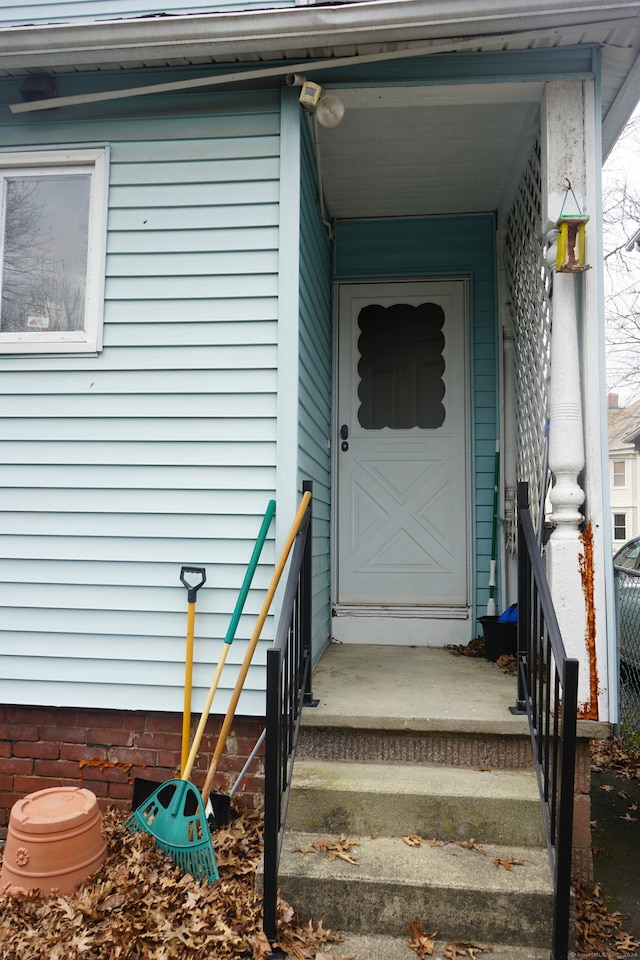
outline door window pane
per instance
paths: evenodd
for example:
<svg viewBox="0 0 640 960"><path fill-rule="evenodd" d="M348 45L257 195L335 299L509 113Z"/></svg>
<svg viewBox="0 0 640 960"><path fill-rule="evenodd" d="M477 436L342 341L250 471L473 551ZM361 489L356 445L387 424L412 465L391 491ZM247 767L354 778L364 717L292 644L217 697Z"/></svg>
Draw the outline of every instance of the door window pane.
<svg viewBox="0 0 640 960"><path fill-rule="evenodd" d="M364 429L410 429L414 427L436 429L444 423L445 416L444 395L444 312L438 304L424 303L418 306L399 303L386 307L372 303L361 310L358 319L360 333L358 341L359 356L358 421Z"/></svg>

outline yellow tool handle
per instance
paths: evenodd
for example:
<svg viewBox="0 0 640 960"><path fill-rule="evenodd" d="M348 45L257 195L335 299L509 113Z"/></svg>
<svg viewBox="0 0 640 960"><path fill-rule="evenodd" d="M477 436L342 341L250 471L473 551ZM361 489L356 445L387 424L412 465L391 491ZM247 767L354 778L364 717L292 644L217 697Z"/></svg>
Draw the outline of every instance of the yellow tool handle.
<svg viewBox="0 0 640 960"><path fill-rule="evenodd" d="M304 518L312 494L308 491L303 494L302 499L279 560L274 572L241 667L215 750L202 792L203 801L206 806L208 800L213 780L221 758L248 670L273 598L294 542Z"/></svg>
<svg viewBox="0 0 640 960"><path fill-rule="evenodd" d="M230 644L224 643L222 653L209 692L194 738L191 749L184 768L181 774L181 780L189 780L190 776L200 745L211 707L229 649Z"/></svg>
<svg viewBox="0 0 640 960"><path fill-rule="evenodd" d="M181 755L181 776L184 771L188 757L189 751L191 719L192 678L194 651L195 615L195 602L188 602L185 671L184 696Z"/></svg>

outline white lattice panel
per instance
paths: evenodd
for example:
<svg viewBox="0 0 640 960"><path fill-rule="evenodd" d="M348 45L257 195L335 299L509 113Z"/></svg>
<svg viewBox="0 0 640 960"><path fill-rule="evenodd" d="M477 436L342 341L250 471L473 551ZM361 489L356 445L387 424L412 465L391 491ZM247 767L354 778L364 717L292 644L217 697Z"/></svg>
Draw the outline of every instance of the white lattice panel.
<svg viewBox="0 0 640 960"><path fill-rule="evenodd" d="M551 302L552 275L545 258L541 212L542 208L540 150L537 144L532 152L518 188L518 194L508 218L505 243L505 265L514 335L516 372L517 458L517 480L528 482L531 511L534 526L538 526L539 504L542 485L546 486L546 478L542 478L545 446L545 425L548 414L548 391L550 374ZM508 542L515 548L514 517L508 535Z"/></svg>

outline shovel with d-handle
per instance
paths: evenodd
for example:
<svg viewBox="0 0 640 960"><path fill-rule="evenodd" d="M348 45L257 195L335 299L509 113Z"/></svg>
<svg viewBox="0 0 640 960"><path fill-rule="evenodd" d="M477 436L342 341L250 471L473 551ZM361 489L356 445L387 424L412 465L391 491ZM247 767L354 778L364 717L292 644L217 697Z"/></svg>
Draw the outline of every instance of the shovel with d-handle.
<svg viewBox="0 0 640 960"><path fill-rule="evenodd" d="M206 807L208 805L211 789L233 720L238 701L265 621L273 598L293 544L304 519L308 504L311 499L311 493L307 491L303 495L302 499L286 541L266 595L241 667L214 753L201 794ZM208 809L211 813L213 804Z"/></svg>
<svg viewBox="0 0 640 960"><path fill-rule="evenodd" d="M188 606L186 644L184 696L181 754L181 776L184 771L189 753L191 718L192 675L193 669L195 624L195 612L197 593L206 581L206 569L201 567L182 566L180 576L181 581L188 591L187 596ZM200 576L199 582L192 583L187 580L187 574Z"/></svg>
<svg viewBox="0 0 640 960"><path fill-rule="evenodd" d="M197 593L206 581L206 569L202 567L188 566L181 566L180 580L187 589L188 610L187 619L184 694L180 769L181 775L184 770L189 752L191 717L192 676L193 670L195 623L195 610ZM136 809L154 790L161 786L160 782L142 778L135 778L134 783L132 801L132 809ZM195 575L199 577L198 582L192 583L187 580L187 575Z"/></svg>

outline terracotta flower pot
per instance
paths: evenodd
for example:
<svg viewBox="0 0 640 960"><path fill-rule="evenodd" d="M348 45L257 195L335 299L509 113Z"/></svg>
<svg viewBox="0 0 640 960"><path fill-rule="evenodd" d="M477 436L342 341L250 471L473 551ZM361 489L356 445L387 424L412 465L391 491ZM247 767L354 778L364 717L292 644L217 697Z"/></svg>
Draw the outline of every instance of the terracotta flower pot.
<svg viewBox="0 0 640 960"><path fill-rule="evenodd" d="M87 789L74 787L55 787L33 793L14 804L11 811L0 879L0 893L12 895L36 889L42 895L73 893L80 883L99 869L106 857L106 841L95 795Z"/></svg>

